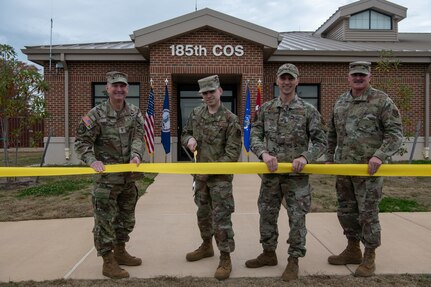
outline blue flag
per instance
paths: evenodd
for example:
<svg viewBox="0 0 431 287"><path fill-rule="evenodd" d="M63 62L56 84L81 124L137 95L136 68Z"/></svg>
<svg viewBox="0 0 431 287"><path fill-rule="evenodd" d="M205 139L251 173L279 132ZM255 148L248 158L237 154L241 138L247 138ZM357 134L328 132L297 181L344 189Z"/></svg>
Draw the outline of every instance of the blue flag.
<svg viewBox="0 0 431 287"><path fill-rule="evenodd" d="M170 120L169 101L168 84L166 81L165 90L165 95L163 107L162 122L161 141L164 148L166 154L170 154Z"/></svg>
<svg viewBox="0 0 431 287"><path fill-rule="evenodd" d="M251 128L250 121L250 92L249 87L247 82L246 84L246 99L245 112L243 124L244 130L244 147L246 151L247 156L248 156L250 148L250 132Z"/></svg>

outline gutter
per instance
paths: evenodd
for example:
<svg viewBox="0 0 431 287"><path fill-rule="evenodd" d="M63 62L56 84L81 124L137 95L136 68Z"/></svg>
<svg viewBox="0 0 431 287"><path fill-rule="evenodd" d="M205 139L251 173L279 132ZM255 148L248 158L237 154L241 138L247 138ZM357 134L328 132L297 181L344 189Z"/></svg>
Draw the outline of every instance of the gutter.
<svg viewBox="0 0 431 287"><path fill-rule="evenodd" d="M65 141L64 156L66 160L70 160L70 147L69 138L70 140L69 131L69 78L69 73L67 63L65 59L65 54L61 53L60 63L62 64L64 71L64 125L64 143Z"/></svg>
<svg viewBox="0 0 431 287"><path fill-rule="evenodd" d="M429 144L429 139L430 133L429 135L430 125L430 79L431 65L430 63L426 72L425 77L425 137L423 155L425 159L429 159L430 148Z"/></svg>

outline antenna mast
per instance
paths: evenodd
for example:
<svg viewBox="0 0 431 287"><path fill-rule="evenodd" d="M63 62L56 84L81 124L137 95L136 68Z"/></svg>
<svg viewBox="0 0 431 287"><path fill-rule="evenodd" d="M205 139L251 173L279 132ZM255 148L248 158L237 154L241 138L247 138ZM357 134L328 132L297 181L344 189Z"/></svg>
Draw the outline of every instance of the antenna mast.
<svg viewBox="0 0 431 287"><path fill-rule="evenodd" d="M51 17L50 22L51 22L50 33L50 41L49 58L49 71L51 71L52 57L52 36L53 24L53 20Z"/></svg>

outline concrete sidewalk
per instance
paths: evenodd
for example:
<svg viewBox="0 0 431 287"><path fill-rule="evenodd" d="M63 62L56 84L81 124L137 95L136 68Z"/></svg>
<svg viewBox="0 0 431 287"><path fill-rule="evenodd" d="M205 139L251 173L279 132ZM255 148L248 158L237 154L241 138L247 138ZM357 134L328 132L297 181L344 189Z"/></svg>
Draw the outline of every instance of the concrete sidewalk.
<svg viewBox="0 0 431 287"><path fill-rule="evenodd" d="M195 216L196 209L191 188L192 180L191 175L176 175L160 174L138 203L136 214L137 223L127 248L132 254L142 257L143 265L136 267L125 267L134 278L146 278L166 275L171 276L185 276L212 277L218 264L218 250L214 257L191 263L185 261L185 254L197 248L201 242ZM64 278L83 279L99 279L106 278L101 273L102 260L97 256L93 247L92 234L93 219L89 218L11 222L0 222L0 278L1 282L32 280L40 281ZM382 233L382 245L377 251L377 274L431 273L431 213L382 213L381 217ZM287 263L287 250L288 224L286 212L282 209L279 220L280 237L277 251L279 266L261 268L252 270L245 267L245 261L258 255L261 251L259 240L257 202L260 180L257 175L236 175L234 181L234 191L236 210L233 215L236 249L232 255L233 265L232 277L280 277ZM310 213L307 217L307 256L300 260L300 276L319 274L346 275L354 271L357 265L333 266L327 263L327 257L332 254L337 254L344 249L346 242L335 213Z"/></svg>

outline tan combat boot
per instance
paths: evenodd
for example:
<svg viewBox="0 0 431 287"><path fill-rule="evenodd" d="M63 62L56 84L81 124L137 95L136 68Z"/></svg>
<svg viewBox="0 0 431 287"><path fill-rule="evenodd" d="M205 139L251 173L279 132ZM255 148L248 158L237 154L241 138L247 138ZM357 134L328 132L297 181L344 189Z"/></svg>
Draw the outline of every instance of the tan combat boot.
<svg viewBox="0 0 431 287"><path fill-rule="evenodd" d="M357 264L359 264L362 262L362 253L360 247L360 241L355 239L350 239L349 237L348 242L348 244L346 248L343 252L338 255L332 255L328 257L328 262L333 265Z"/></svg>
<svg viewBox="0 0 431 287"><path fill-rule="evenodd" d="M121 243L114 246L114 255L115 259L119 265L133 266L137 266L142 264L142 260L139 258L132 256L126 251L125 247L125 243Z"/></svg>
<svg viewBox="0 0 431 287"><path fill-rule="evenodd" d="M219 265L214 275L215 278L219 280L224 280L230 277L230 274L232 270L232 266L230 257L230 253L226 252L221 252Z"/></svg>
<svg viewBox="0 0 431 287"><path fill-rule="evenodd" d="M212 243L212 239L205 239L199 248L192 252L186 254L186 260L191 262L194 261L201 260L201 259L214 256L214 252Z"/></svg>
<svg viewBox="0 0 431 287"><path fill-rule="evenodd" d="M275 251L268 251L264 250L257 258L248 260L245 263L246 267L251 268L259 268L265 266L274 266L278 264L277 256L276 255Z"/></svg>
<svg viewBox="0 0 431 287"><path fill-rule="evenodd" d="M375 272L374 274L376 268L375 263L375 249L373 248L365 248L364 255L362 262L356 270L354 275L360 277L370 277L375 275Z"/></svg>
<svg viewBox="0 0 431 287"><path fill-rule="evenodd" d="M290 281L298 279L298 270L299 272L298 258L296 257L289 256L288 261L288 263L282 275L282 280L288 282L286 281Z"/></svg>
<svg viewBox="0 0 431 287"><path fill-rule="evenodd" d="M114 255L110 250L110 252L103 256L103 268L102 272L104 276L114 279L128 278L129 277L129 273L125 270L119 267L118 263L117 262L114 257Z"/></svg>

